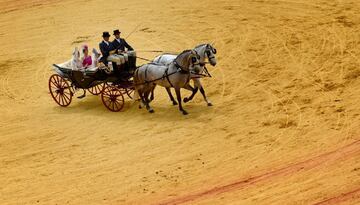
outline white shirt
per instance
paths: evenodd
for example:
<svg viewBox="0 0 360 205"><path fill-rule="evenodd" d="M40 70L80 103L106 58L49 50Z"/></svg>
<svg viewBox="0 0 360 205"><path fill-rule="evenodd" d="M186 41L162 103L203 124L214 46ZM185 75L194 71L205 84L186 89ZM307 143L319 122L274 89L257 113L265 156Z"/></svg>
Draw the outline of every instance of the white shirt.
<svg viewBox="0 0 360 205"><path fill-rule="evenodd" d="M105 42L109 47L109 42L105 41L102 42Z"/></svg>

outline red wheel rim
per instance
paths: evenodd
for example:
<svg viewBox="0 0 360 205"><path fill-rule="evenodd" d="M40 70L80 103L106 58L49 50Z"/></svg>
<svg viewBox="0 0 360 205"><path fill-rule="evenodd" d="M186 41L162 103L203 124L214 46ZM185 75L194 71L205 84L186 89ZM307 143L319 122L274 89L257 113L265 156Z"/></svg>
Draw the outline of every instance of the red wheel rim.
<svg viewBox="0 0 360 205"><path fill-rule="evenodd" d="M105 86L102 93L101 94L102 101L106 108L113 112L119 112L124 106L124 98L122 93L120 89L112 85L108 85L106 86Z"/></svg>
<svg viewBox="0 0 360 205"><path fill-rule="evenodd" d="M104 83L100 83L102 84L99 84L88 89L89 92L94 95L98 95L103 91L105 86L104 87Z"/></svg>
<svg viewBox="0 0 360 205"><path fill-rule="evenodd" d="M70 87L66 80L64 78L57 74L53 74L49 79L49 83L48 84L50 93L55 102L59 105L63 107L64 107L68 106L71 102L73 94L70 89Z"/></svg>

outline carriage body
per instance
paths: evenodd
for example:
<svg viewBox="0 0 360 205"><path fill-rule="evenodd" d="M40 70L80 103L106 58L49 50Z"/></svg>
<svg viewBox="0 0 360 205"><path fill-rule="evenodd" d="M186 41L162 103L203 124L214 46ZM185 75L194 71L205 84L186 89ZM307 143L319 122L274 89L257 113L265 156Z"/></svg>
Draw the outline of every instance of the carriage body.
<svg viewBox="0 0 360 205"><path fill-rule="evenodd" d="M103 103L110 111L116 112L121 111L124 106L124 94L131 98L134 91L134 87L131 79L132 77L132 73L126 72L120 75L115 73L108 73L102 69L94 69L87 71L73 70L70 68L64 67L54 64L53 67L56 73L50 76L48 85L50 93L54 101L59 105L63 107L69 106L76 91L81 90L87 90L94 95L100 95ZM132 66L125 69L129 71L133 70Z"/></svg>

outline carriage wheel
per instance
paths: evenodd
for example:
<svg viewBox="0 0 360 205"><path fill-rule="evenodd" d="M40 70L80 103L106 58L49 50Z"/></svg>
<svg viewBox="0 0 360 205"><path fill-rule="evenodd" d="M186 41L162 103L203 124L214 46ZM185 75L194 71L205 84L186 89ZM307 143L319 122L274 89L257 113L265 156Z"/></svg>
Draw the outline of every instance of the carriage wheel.
<svg viewBox="0 0 360 205"><path fill-rule="evenodd" d="M124 90L124 94L125 92L129 98L132 99L133 99L133 97L134 89L132 88L125 88Z"/></svg>
<svg viewBox="0 0 360 205"><path fill-rule="evenodd" d="M101 94L102 101L105 106L108 109L113 112L117 112L121 110L124 106L124 97L120 89L115 86L111 85L106 85Z"/></svg>
<svg viewBox="0 0 360 205"><path fill-rule="evenodd" d="M104 87L104 83L103 83L96 85L90 88L88 88L88 90L91 94L95 95L99 95L104 89L105 85Z"/></svg>
<svg viewBox="0 0 360 205"><path fill-rule="evenodd" d="M53 74L49 79L49 83L48 84L50 93L55 102L59 105L63 107L64 107L68 106L71 102L73 94L71 91L71 88L65 79L61 76L57 74Z"/></svg>

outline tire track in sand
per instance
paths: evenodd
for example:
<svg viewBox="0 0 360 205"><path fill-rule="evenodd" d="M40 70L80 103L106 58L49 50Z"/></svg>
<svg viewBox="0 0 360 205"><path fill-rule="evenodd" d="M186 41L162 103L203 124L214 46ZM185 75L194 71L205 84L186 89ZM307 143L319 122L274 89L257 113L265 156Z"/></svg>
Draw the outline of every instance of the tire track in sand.
<svg viewBox="0 0 360 205"><path fill-rule="evenodd" d="M344 202L353 199L360 199L360 188L357 189L346 193L342 193L342 194L325 200L314 204L315 205L327 205L338 204L342 202Z"/></svg>
<svg viewBox="0 0 360 205"><path fill-rule="evenodd" d="M270 179L276 177L284 177L288 175L295 174L301 171L309 170L323 164L329 165L330 162L334 162L338 160L346 160L360 154L360 139L354 142L343 147L341 147L333 151L322 154L311 158L307 160L289 165L266 173L251 177L235 181L232 183L221 186L214 187L207 190L196 193L191 193L188 195L183 196L158 203L158 205L170 205L181 204L193 201L202 198L216 195L224 193L243 189L254 184L262 182ZM359 194L360 190L355 190L339 197L336 197L320 203L325 204L334 201L334 204L338 200L344 200L350 197L355 194Z"/></svg>

